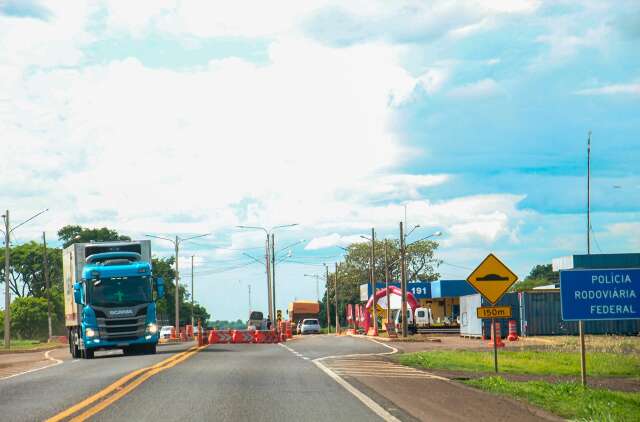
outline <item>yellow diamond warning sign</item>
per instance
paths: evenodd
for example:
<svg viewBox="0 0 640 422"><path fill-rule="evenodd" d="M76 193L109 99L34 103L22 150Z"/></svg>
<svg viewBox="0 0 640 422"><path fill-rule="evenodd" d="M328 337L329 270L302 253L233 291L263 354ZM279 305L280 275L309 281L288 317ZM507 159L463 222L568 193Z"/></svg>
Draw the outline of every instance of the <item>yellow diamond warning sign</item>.
<svg viewBox="0 0 640 422"><path fill-rule="evenodd" d="M495 304L504 294L518 279L517 275L515 274L493 254L489 254L475 270L470 275L467 280L476 290L490 302Z"/></svg>

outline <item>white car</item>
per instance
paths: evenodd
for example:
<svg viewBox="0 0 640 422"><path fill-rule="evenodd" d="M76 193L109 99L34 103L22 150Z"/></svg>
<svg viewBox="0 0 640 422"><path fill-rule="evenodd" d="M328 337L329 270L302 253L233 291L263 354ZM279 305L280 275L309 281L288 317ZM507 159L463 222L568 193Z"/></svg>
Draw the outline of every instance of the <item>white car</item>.
<svg viewBox="0 0 640 422"><path fill-rule="evenodd" d="M171 331L173 328L173 326L162 326L159 333L160 337L160 339L169 339L171 335Z"/></svg>
<svg viewBox="0 0 640 422"><path fill-rule="evenodd" d="M320 325L318 319L304 319L302 322L301 329L300 331L302 335L307 334L313 333L320 334L321 330Z"/></svg>

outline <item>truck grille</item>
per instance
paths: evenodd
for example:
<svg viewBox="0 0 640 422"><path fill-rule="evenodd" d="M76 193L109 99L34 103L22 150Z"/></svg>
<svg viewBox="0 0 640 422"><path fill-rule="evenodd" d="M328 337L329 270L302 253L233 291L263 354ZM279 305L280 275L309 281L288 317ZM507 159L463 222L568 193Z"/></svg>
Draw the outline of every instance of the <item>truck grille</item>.
<svg viewBox="0 0 640 422"><path fill-rule="evenodd" d="M134 310L135 317L119 318L111 318L107 317L108 313L106 309L94 307L99 329L99 337L106 340L130 340L135 338L144 336L145 332L146 314L146 309L147 305L140 305L139 309Z"/></svg>

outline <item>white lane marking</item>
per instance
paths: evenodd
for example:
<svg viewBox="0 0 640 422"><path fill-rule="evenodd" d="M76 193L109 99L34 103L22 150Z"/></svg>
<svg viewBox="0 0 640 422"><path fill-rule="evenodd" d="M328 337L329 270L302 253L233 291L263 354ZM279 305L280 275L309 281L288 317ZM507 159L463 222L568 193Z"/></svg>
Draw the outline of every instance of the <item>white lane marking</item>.
<svg viewBox="0 0 640 422"><path fill-rule="evenodd" d="M49 355L54 349L48 351L44 353L44 357L48 360L55 362L51 364L43 367L40 367L32 369L0 378L0 380L3 380L16 377L22 375L38 371L52 367L60 364L64 362L63 361L56 358L54 358Z"/></svg>
<svg viewBox="0 0 640 422"><path fill-rule="evenodd" d="M319 368L358 399L366 406L385 421L390 422L400 422L400 420L398 419L373 400L358 390L322 363L322 360L334 358L338 358L368 356L382 356L397 353L397 349L391 346L382 343L376 342L392 351L389 352L379 353L357 354L330 356L313 359L312 362ZM280 343L280 345L295 354L296 351L287 346Z"/></svg>
<svg viewBox="0 0 640 422"><path fill-rule="evenodd" d="M309 360L309 357L303 357L305 356L301 357L305 360Z"/></svg>
<svg viewBox="0 0 640 422"><path fill-rule="evenodd" d="M313 363L330 377L334 380L358 399L370 409L384 420L388 422L400 422L398 419L370 398L358 390L337 374L332 371L322 364L321 359L314 359Z"/></svg>

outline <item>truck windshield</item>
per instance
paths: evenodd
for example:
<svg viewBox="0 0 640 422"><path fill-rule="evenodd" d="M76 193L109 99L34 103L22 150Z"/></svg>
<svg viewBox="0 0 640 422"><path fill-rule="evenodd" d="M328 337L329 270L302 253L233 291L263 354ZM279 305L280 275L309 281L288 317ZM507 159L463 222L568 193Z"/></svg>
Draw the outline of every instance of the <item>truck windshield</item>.
<svg viewBox="0 0 640 422"><path fill-rule="evenodd" d="M89 282L89 303L98 306L131 306L144 303L148 303L152 301L151 277L143 277L135 276L133 277L121 277L96 280Z"/></svg>

